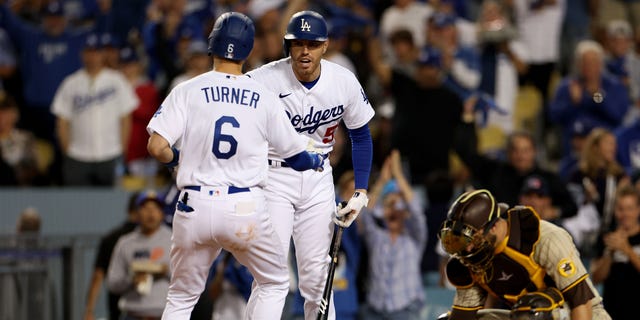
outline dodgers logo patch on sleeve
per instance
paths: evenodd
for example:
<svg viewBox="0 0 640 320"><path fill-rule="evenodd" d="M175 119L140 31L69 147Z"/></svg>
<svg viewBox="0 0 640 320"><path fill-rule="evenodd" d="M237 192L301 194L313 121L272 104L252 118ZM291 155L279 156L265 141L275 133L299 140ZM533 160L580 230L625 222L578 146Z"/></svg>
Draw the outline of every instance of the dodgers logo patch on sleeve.
<svg viewBox="0 0 640 320"><path fill-rule="evenodd" d="M563 258L558 264L557 268L559 273L564 277L569 277L575 274L576 272L576 268L572 260L571 260L567 258Z"/></svg>

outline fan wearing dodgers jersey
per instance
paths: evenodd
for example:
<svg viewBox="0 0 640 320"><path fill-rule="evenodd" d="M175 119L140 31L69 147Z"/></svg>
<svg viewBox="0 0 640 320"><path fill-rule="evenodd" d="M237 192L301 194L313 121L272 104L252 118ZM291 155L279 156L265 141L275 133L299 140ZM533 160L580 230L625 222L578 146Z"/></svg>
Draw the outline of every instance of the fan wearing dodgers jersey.
<svg viewBox="0 0 640 320"><path fill-rule="evenodd" d="M281 238L283 249L287 249L292 236L296 251L300 293L305 300L304 311L306 319L315 319L322 297L329 259L328 252L331 240L333 227L332 221L343 227L349 227L360 211L368 203L367 191L372 159L372 142L368 124L374 115L374 111L370 104L364 91L353 73L338 65L321 58L328 48L327 24L321 15L313 11L301 11L294 14L289 21L284 39L284 49L286 57L249 72L249 76L262 83L277 94L284 105L291 124L300 135L310 138L313 144L312 149L326 156L332 151L335 133L341 120L346 124L351 139L356 190L346 206L336 211L332 171L329 163L325 164L324 172L296 172L283 163L283 155L270 147L269 158L270 169L266 189L268 211ZM336 319L332 301L329 307L329 319Z"/></svg>
<svg viewBox="0 0 640 320"><path fill-rule="evenodd" d="M264 188L267 176L267 159L269 145L282 154L287 164L296 170L322 169L324 160L321 155L305 151L307 141L296 133L289 123L280 101L274 94L254 80L242 74L242 67L253 46L255 31L253 22L245 15L236 12L222 14L216 21L209 37L209 54L213 55L214 69L180 84L171 91L146 128L150 133L148 152L170 168L178 166L176 179L180 194L173 220L172 248L170 255L171 280L162 319L189 319L194 306L204 289L210 266L223 249L229 252L250 271L256 282L246 308L245 319L280 319L289 287L286 251L278 245L279 239L266 210ZM181 152L173 146L180 140Z"/></svg>

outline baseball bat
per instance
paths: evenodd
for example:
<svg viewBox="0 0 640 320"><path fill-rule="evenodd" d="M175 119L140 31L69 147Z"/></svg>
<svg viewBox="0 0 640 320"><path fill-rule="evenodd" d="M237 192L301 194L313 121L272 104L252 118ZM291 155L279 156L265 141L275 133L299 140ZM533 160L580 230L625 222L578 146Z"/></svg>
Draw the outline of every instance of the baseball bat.
<svg viewBox="0 0 640 320"><path fill-rule="evenodd" d="M322 299L320 303L319 309L316 320L324 320L328 319L330 298L331 298L332 287L335 271L336 266L338 261L338 253L344 228L338 225L334 225L334 230L331 242L330 251L330 261L327 279L324 287ZM342 202L342 207L346 206L347 202Z"/></svg>

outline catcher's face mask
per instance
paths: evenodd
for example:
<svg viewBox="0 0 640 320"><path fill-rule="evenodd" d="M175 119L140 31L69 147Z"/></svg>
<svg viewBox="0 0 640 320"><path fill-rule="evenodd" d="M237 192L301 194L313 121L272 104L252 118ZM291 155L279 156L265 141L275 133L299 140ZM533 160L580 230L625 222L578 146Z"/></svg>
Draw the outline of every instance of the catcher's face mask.
<svg viewBox="0 0 640 320"><path fill-rule="evenodd" d="M476 190L462 195L452 204L446 220L443 224L438 235L445 251L476 273L484 272L493 259L496 237L489 232L499 219L502 210L507 210L497 203L488 190Z"/></svg>
<svg viewBox="0 0 640 320"><path fill-rule="evenodd" d="M495 238L489 235L488 232L497 220L492 221L485 226L484 230L479 230L464 223L448 220L444 222L439 234L439 237L446 252L458 259L466 266L476 273L485 270L493 259Z"/></svg>

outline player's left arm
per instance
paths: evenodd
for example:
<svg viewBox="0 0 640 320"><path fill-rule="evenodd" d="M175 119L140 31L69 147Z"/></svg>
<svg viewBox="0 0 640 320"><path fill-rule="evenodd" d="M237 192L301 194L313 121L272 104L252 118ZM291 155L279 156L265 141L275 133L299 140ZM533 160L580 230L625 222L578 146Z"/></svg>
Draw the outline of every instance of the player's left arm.
<svg viewBox="0 0 640 320"><path fill-rule="evenodd" d="M557 288L560 289L571 309L575 311L577 316L583 312L581 307L586 306L591 312L591 301L595 296L589 275L581 260L577 249L574 244L573 240L567 231L548 222L544 221L540 221L540 239L534 250L534 260L543 266L546 272L553 280ZM583 319L581 318L574 318L572 313L572 319Z"/></svg>
<svg viewBox="0 0 640 320"><path fill-rule="evenodd" d="M349 99L343 120L349 132L349 136L352 144L352 162L355 179L355 190L354 194L345 207L338 209L334 222L340 226L347 227L356 219L361 209L368 205L368 200L367 191L372 162L373 150L371 133L369 129L368 122L374 117L374 111L369 102L368 98L356 78L351 74L351 80L344 83L346 87L345 92L349 92Z"/></svg>
<svg viewBox="0 0 640 320"><path fill-rule="evenodd" d="M367 194L369 176L371 169L373 148L372 143L372 139L368 125L368 124L356 129L349 129L349 134L352 144L352 164L354 169L355 191L353 195L345 207L339 209L336 216L335 223L341 226L346 227L350 226L352 222L356 219L362 208L367 206L369 200Z"/></svg>

